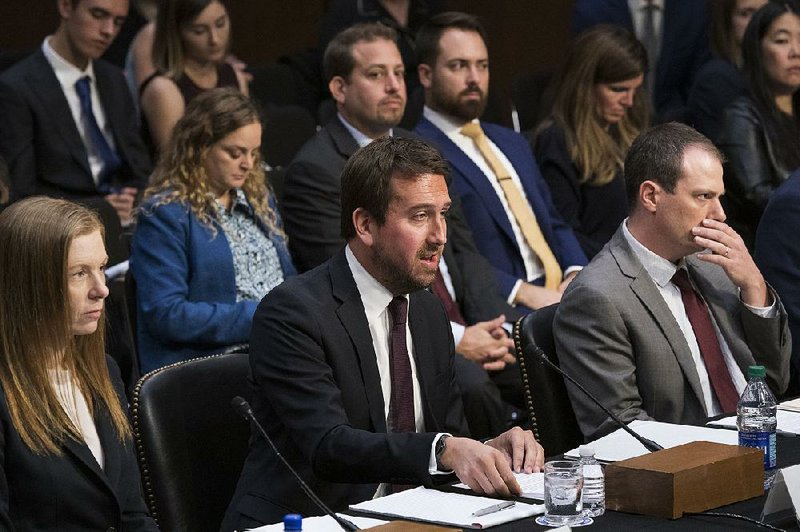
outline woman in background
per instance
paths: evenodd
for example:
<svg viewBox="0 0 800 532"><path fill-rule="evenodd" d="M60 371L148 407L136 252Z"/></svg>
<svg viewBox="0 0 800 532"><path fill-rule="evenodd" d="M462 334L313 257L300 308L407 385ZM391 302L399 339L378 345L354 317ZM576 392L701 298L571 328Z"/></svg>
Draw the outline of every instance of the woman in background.
<svg viewBox="0 0 800 532"><path fill-rule="evenodd" d="M751 17L768 0L715 0L711 5L711 48L715 57L709 61L699 70L687 99L687 122L714 142L718 141L722 123L722 116L725 108L738 98L746 94L746 83L741 69L742 63L741 47L745 31Z"/></svg>
<svg viewBox="0 0 800 532"><path fill-rule="evenodd" d="M199 94L210 89L224 87L234 87L248 95L247 81L244 74L225 61L230 45L230 20L224 4L219 0L165 0L160 3L156 20L152 56L153 66L157 71L143 82L139 90L141 106L146 123L146 129L155 152L165 146L177 121L183 114L190 101Z"/></svg>
<svg viewBox="0 0 800 532"><path fill-rule="evenodd" d="M98 217L84 207L62 200L34 196L9 206L0 215L0 274L4 287L0 291L0 489L0 530L74 531L99 530L154 531L158 529L145 509L121 379L114 361L104 354L104 301L108 294L104 271L107 258L103 242L104 228Z"/></svg>
<svg viewBox="0 0 800 532"><path fill-rule="evenodd" d="M145 372L182 360L223 350L227 346L248 341L252 317L261 298L295 271L279 221L274 197L269 193L260 160L261 128L258 111L250 100L237 90L228 88L205 92L190 103L185 116L181 118L153 176L152 184L146 191L133 240L131 270L137 285L138 303L138 347L141 369Z"/></svg>
<svg viewBox="0 0 800 532"><path fill-rule="evenodd" d="M647 96L640 90L647 67L646 50L631 32L615 26L602 25L586 31L577 38L566 60L551 116L542 124L534 135L532 147L544 178L549 186L554 204L566 222L571 225L587 257L592 258L611 237L627 213L626 192L621 170L625 155L632 142L648 122Z"/></svg>
<svg viewBox="0 0 800 532"><path fill-rule="evenodd" d="M748 95L737 100L726 109L718 145L727 158L724 175L725 179L728 216L747 243L751 242L761 215L773 190L783 183L792 171L800 166L800 95L800 3L796 0L773 0L761 7L753 16L746 30L742 46L743 68L748 87Z"/></svg>

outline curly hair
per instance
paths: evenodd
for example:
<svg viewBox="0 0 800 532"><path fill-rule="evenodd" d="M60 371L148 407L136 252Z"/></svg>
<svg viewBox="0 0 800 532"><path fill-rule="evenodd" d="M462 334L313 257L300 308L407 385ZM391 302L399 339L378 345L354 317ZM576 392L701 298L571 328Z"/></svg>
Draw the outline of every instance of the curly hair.
<svg viewBox="0 0 800 532"><path fill-rule="evenodd" d="M182 202L187 204L199 221L216 234L215 219L218 213L216 198L206 176L205 163L209 150L213 145L242 127L261 122L258 108L249 98L234 88L223 88L208 91L196 97L188 106L185 114L177 123L166 149L162 152L158 165L144 194L145 199L157 196L150 208L173 202ZM271 231L283 235L277 223L277 216L269 204L269 193L266 176L258 155L241 188L255 213Z"/></svg>

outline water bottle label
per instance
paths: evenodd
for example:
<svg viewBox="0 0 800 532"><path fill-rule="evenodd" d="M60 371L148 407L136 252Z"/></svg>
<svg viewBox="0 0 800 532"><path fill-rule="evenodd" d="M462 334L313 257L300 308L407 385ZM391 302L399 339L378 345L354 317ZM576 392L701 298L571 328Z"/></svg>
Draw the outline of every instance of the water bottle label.
<svg viewBox="0 0 800 532"><path fill-rule="evenodd" d="M583 465L583 474L584 478L594 478L603 477L603 473L601 465L597 464L591 465Z"/></svg>
<svg viewBox="0 0 800 532"><path fill-rule="evenodd" d="M764 466L765 470L774 469L776 466L776 432L739 432L739 445L742 446L761 449L764 453Z"/></svg>

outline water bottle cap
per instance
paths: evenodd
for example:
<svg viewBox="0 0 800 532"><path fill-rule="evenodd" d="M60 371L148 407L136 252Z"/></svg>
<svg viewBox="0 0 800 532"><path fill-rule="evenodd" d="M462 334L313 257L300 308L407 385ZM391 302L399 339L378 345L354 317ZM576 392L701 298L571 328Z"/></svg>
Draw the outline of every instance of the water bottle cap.
<svg viewBox="0 0 800 532"><path fill-rule="evenodd" d="M753 365L748 367L748 377L755 377L764 378L766 374L765 367L761 365Z"/></svg>
<svg viewBox="0 0 800 532"><path fill-rule="evenodd" d="M284 527L285 531L302 531L302 516L298 514L286 514L283 519Z"/></svg>
<svg viewBox="0 0 800 532"><path fill-rule="evenodd" d="M579 455L582 457L593 457L595 454L595 450L592 446L588 445L580 445L578 451L579 449Z"/></svg>

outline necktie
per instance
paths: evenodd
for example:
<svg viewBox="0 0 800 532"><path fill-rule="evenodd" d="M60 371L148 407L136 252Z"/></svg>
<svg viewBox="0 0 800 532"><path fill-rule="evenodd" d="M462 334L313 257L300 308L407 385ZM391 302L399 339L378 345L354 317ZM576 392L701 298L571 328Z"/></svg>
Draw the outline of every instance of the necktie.
<svg viewBox="0 0 800 532"><path fill-rule="evenodd" d="M406 325L408 306L408 302L405 297L399 296L392 299L388 306L391 326L390 337L390 350L391 396L389 405L389 431L394 432L416 432L413 393L412 374L406 342Z"/></svg>
<svg viewBox="0 0 800 532"><path fill-rule="evenodd" d="M432 292L439 298L443 305L447 314L449 321L465 326L466 323L460 311L458 306L451 296L446 286L441 273L438 269L436 276L431 286Z"/></svg>
<svg viewBox="0 0 800 532"><path fill-rule="evenodd" d="M461 129L461 133L468 137L473 139L479 151L484 158L495 175L504 193L510 209L526 241L542 263L545 271L545 288L557 290L562 279L562 271L550 247L544 237L531 207L511 178L510 174L491 149L487 137L478 123L470 122Z"/></svg>
<svg viewBox="0 0 800 532"><path fill-rule="evenodd" d="M90 76L84 76L76 82L76 91L79 97L82 115L86 123L90 142L103 162L103 168L98 179L97 189L102 193L111 193L111 180L115 172L121 165L120 159L109 143L99 127L93 110L91 98Z"/></svg>
<svg viewBox="0 0 800 532"><path fill-rule="evenodd" d="M724 413L735 412L739 398L723 356L717 335L710 317L707 305L694 289L690 282L686 270L678 269L672 279L673 283L679 288L686 312L695 335L713 390Z"/></svg>
<svg viewBox="0 0 800 532"><path fill-rule="evenodd" d="M653 95L656 67L660 51L660 44L658 36L655 29L655 23L654 16L658 7L653 4L652 0L647 0L643 8L644 16L643 20L641 40L647 53L648 59L649 71L646 75L646 86L652 101Z"/></svg>

